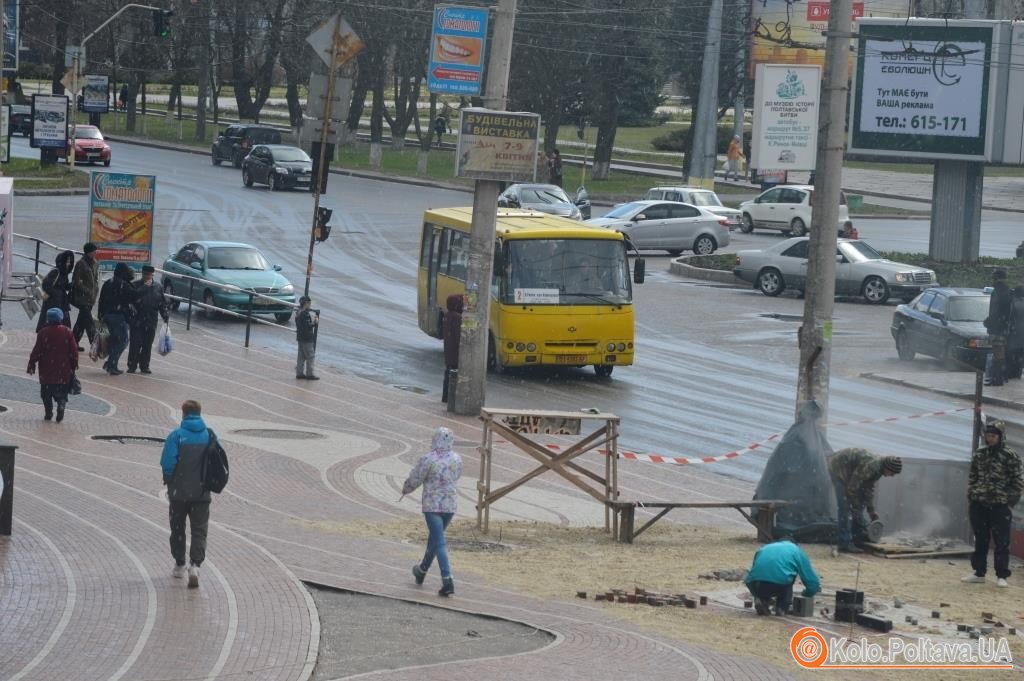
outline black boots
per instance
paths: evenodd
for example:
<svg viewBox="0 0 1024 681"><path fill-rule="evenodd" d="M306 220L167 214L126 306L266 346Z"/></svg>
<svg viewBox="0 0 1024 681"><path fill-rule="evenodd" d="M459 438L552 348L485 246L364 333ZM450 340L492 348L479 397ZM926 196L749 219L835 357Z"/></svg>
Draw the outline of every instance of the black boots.
<svg viewBox="0 0 1024 681"><path fill-rule="evenodd" d="M427 573L423 571L420 565L418 564L413 566L412 571L415 581L417 585L422 585Z"/></svg>
<svg viewBox="0 0 1024 681"><path fill-rule="evenodd" d="M442 579L442 586L438 593L441 596L448 597L454 594L454 585L452 577L446 577Z"/></svg>

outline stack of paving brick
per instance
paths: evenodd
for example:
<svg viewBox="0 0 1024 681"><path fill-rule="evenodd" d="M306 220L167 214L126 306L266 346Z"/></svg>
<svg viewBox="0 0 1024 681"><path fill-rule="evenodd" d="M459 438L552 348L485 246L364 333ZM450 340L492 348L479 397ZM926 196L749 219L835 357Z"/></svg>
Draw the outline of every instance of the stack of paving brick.
<svg viewBox="0 0 1024 681"><path fill-rule="evenodd" d="M613 589L595 594L594 600L613 603L646 604L654 607L669 606L681 606L692 609L700 605L707 605L708 601L706 596L695 596L691 598L682 593L672 594L649 592L640 587L636 587L631 593L621 589ZM577 591L577 598L587 599L589 594L585 591Z"/></svg>

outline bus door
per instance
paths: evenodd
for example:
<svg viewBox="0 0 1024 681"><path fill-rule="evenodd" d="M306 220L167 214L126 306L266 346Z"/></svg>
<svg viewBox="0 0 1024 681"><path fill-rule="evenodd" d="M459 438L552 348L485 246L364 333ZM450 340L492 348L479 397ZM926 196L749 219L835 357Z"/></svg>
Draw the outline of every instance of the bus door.
<svg viewBox="0 0 1024 681"><path fill-rule="evenodd" d="M431 231L429 238L429 244L424 243L424 256L427 272L427 303L425 307L426 320L426 331L431 335L440 338L442 334L438 312L439 307L437 301L437 279L444 252L444 243L445 231L441 226L430 225Z"/></svg>

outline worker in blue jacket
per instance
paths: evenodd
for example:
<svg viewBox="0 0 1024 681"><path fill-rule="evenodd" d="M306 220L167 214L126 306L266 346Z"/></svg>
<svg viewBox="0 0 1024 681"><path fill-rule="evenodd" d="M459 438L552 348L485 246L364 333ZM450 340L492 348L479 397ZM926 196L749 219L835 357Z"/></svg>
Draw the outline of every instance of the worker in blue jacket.
<svg viewBox="0 0 1024 681"><path fill-rule="evenodd" d="M820 591L820 581L806 553L789 539L783 539L760 548L755 554L751 568L744 582L754 597L755 609L758 615L767 615L774 601L774 614L781 615L789 611L793 596L793 585L798 575L805 588L801 594L805 597L811 597Z"/></svg>

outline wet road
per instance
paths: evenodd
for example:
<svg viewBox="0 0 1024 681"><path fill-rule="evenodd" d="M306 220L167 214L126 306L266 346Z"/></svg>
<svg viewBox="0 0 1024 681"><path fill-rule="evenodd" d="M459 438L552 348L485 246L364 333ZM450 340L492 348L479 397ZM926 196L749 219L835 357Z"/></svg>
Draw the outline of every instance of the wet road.
<svg viewBox="0 0 1024 681"><path fill-rule="evenodd" d="M619 414L624 448L675 456L716 456L754 443L792 424L797 362L796 333L804 301L791 297L767 298L753 291L684 281L669 274L667 256L648 257L648 282L636 289L637 365L618 369L610 380L597 378L591 369L516 373L489 377L487 405L572 410L592 407ZM423 391L439 398L443 362L440 342L423 334L417 327L415 281L421 212L428 207L470 204L470 194L334 176L323 204L334 209L332 237L316 249L316 270L311 289L315 305L323 310L318 360L324 372L336 368L404 389ZM190 239L208 238L244 241L258 245L299 289L303 282L312 200L309 194L243 188L238 169L211 166L209 158L115 144L112 171L158 174L155 262ZM875 307L853 302L837 304L831 397L832 421L873 419L941 410L950 400L897 389L858 378L861 372L879 370L896 362L888 327L894 305ZM946 417L830 429L833 448L856 445L906 456L964 458L971 427L967 416ZM15 211L16 231L79 247L86 234L87 197L18 198ZM914 221L860 221L862 234L882 249L919 250L914 244L927 239L927 225ZM757 478L766 457L760 452L715 465L714 471L748 480ZM293 353L294 335L271 329L256 329L253 343ZM652 466L643 474L671 488L684 483L680 467ZM245 326L239 322L195 320L196 324L241 341ZM778 241L778 235L737 235L733 248L748 248ZM986 227L984 247L1002 248L1009 234ZM14 140L15 153L27 151L27 141ZM986 242L997 232L996 246Z"/></svg>

